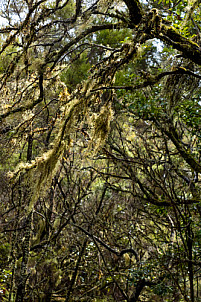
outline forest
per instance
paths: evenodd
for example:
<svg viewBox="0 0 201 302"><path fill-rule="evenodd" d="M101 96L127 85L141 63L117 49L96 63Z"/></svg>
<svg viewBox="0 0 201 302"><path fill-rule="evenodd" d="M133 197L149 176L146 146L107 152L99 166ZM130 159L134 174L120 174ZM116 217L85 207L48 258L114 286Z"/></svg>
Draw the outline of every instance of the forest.
<svg viewBox="0 0 201 302"><path fill-rule="evenodd" d="M201 0L1 0L0 7L0 220L0 301L11 302L196 302L201 301L201 87Z"/></svg>

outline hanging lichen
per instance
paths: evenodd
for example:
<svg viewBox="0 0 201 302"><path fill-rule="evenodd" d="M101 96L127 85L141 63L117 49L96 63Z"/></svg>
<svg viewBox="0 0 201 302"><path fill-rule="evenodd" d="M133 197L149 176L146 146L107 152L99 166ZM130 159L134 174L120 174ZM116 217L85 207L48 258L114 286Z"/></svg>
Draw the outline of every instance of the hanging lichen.
<svg viewBox="0 0 201 302"><path fill-rule="evenodd" d="M99 115L94 115L93 122L93 127L92 140L89 147L91 150L93 146L94 153L96 153L99 148L104 145L106 139L110 131L110 124L113 117L113 112L111 107L111 103L110 101L107 105L103 106L101 110Z"/></svg>
<svg viewBox="0 0 201 302"><path fill-rule="evenodd" d="M77 85L76 89L70 95L64 85L57 83L60 106L60 112L61 116L55 124L55 128L53 134L55 137L52 142L52 146L49 150L33 160L29 163L20 163L13 173L9 173L15 182L21 175L23 179L23 185L27 188L30 193L29 204L30 211L40 196L44 196L48 189L48 184L50 184L56 172L65 149L70 147L75 131L84 119L89 126L89 136L93 138L88 141L88 150L92 150L96 153L100 147L104 145L110 131L110 124L113 117L112 102L112 92L109 87L112 85L116 71L128 61L136 52L136 48L129 45L124 45L117 53L109 55L103 62L91 70L91 77L83 83ZM102 92L101 86L109 88Z"/></svg>
<svg viewBox="0 0 201 302"><path fill-rule="evenodd" d="M54 176L56 172L58 167L59 161L65 149L65 144L61 137L61 133L60 133L54 143L53 148L46 152L40 157L37 158L30 163L20 163L14 172L9 173L9 176L16 181L21 175L24 180L24 186L29 188L29 200L28 204L30 209L31 209L33 205L40 195L45 193L47 184L51 181Z"/></svg>

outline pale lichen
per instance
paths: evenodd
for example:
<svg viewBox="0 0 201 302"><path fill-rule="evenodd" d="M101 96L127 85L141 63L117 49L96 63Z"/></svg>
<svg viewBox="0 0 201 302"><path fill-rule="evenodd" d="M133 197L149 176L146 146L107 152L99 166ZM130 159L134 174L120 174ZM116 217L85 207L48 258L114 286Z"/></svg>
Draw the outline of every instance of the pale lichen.
<svg viewBox="0 0 201 302"><path fill-rule="evenodd" d="M95 116L94 115L92 139L90 144L89 147L91 149L93 148L95 154L99 148L103 146L105 142L110 131L110 125L114 114L111 106L111 102L104 106L103 106L99 114Z"/></svg>
<svg viewBox="0 0 201 302"><path fill-rule="evenodd" d="M115 60L113 54L104 60L104 64L97 65L96 68L92 69L91 75L86 81L79 84L73 92L69 94L66 86L57 78L57 83L53 85L56 88L55 95L57 94L60 110L60 116L55 123L52 135L52 147L50 146L48 151L44 152L45 148L43 150L43 154L28 163L20 163L16 169L9 175L16 181L21 177L23 186L30 192L27 205L31 210L38 198L45 195L54 176L60 164L65 150L70 148L73 136L75 136L75 129L79 129L80 125L83 120L88 124L89 134L89 140L87 140L88 150L92 150L95 154L104 144L110 131L110 125L113 118L112 102L113 102L112 90L110 88L114 80L114 76L117 70L131 59L134 54L136 55L136 47L126 44L121 49L118 54L115 54ZM48 82L46 77L44 80L44 93L48 100L50 97L46 91L53 79L47 69ZM109 89L102 89L100 87L108 87ZM25 107L27 109L34 109Z"/></svg>

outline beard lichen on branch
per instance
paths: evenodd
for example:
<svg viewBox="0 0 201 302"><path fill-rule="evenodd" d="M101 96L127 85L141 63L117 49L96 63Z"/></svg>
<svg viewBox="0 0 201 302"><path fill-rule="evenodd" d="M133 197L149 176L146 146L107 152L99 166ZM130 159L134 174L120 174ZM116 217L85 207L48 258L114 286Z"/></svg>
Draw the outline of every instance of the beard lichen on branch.
<svg viewBox="0 0 201 302"><path fill-rule="evenodd" d="M89 143L89 149L95 145L94 152L96 152L104 143L110 130L110 123L113 117L112 104L113 98L111 93L104 101L100 99L100 93L95 89L109 86L113 83L115 74L121 67L129 62L137 53L139 47L148 37L142 38L140 33L136 33L136 38L130 43L125 43L119 50L112 53L91 69L91 76L84 82L78 85L74 92L70 95L65 94L67 93L60 94L60 100L63 111L61 120L57 125L57 136L55 133L55 138L49 151L45 152L40 156L28 163L20 163L14 172L10 173L11 177L16 180L20 175L24 175L23 179L24 179L30 189L32 204L33 205L40 195L45 193L47 189L47 183L51 181L57 169L65 149L70 147L70 142L73 135L74 127L79 120L79 116L89 116L88 124L92 122L90 126L92 137ZM95 105L100 110L94 114L90 109Z"/></svg>
<svg viewBox="0 0 201 302"><path fill-rule="evenodd" d="M174 26L170 26L165 24L164 21L159 14L158 10L156 9L152 9L148 14L146 19L144 21L145 26L144 31L151 36L149 37L152 38L157 38L167 44L171 46L175 49L182 52L183 53L183 57L187 58L191 60L195 63L201 65L201 51L200 46L189 38L187 38L180 33L178 31Z"/></svg>
<svg viewBox="0 0 201 302"><path fill-rule="evenodd" d="M91 139L88 150L95 146L92 151L96 153L98 149L103 146L110 130L110 123L113 117L112 102L113 101L112 92L104 95L104 88L103 91L104 98L100 99L100 91L95 90L98 88L110 86L113 83L115 74L123 65L129 62L137 52L137 48L134 42L133 43L124 45L122 47L119 51L111 54L100 63L95 66L91 71L91 76L85 81L77 86L77 87L70 95L66 93L60 93L60 101L63 112L59 122L57 124L57 136L55 131L55 137L52 142L51 146L49 150L33 160L29 163L20 163L16 169L10 173L10 177L15 181L22 175L26 186L30 187L30 206L32 207L41 195L45 195L48 188L47 184L50 183L57 170L65 150L71 147L72 138L74 135L74 131L80 121L80 115L88 122L89 127L91 130ZM94 115L92 107L98 109Z"/></svg>
<svg viewBox="0 0 201 302"><path fill-rule="evenodd" d="M97 152L101 146L103 146L108 135L110 131L110 124L113 118L113 112L111 104L111 102L107 103L109 104L103 106L98 116L94 118L93 125L93 130L91 143L90 143L89 147L91 150L93 146L94 148L94 152Z"/></svg>
<svg viewBox="0 0 201 302"><path fill-rule="evenodd" d="M48 182L52 182L51 181L57 170L59 164L59 160L61 157L65 149L65 143L62 139L61 134L61 130L58 136L54 143L53 148L46 152L41 156L33 160L29 163L21 162L17 167L14 172L8 172L8 176L16 182L21 175L25 186L29 188L29 208L31 209L37 199L46 192Z"/></svg>

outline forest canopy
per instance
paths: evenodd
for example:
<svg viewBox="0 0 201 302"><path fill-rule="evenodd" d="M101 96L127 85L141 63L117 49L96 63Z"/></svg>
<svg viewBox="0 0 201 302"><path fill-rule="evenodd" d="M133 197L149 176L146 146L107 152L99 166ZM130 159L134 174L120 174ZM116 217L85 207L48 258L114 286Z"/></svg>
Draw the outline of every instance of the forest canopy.
<svg viewBox="0 0 201 302"><path fill-rule="evenodd" d="M119 1L107 0L2 0L0 6L0 95L0 239L0 301L47 301L88 301L167 302L175 301L198 302L201 298L201 194L200 178L201 168L201 87L201 12L199 0L150 0L146 1L130 0Z"/></svg>

